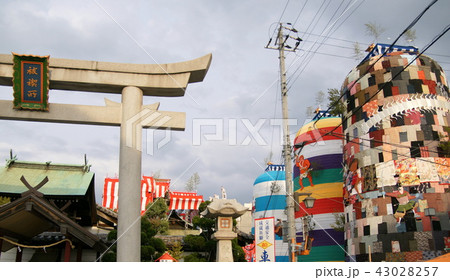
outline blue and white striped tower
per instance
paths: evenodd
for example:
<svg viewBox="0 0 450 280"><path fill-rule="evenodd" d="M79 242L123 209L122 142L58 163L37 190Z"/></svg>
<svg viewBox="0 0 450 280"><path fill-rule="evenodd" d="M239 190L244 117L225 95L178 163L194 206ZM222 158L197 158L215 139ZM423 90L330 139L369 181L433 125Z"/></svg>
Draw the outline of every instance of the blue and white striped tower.
<svg viewBox="0 0 450 280"><path fill-rule="evenodd" d="M253 191L254 205L253 220L261 218L274 217L275 225L278 220L285 221L287 219L285 211L286 207L285 166L283 165L273 165L269 164L264 173L255 179ZM289 262L288 247L288 243L282 241L282 237L278 235L275 235L276 240L275 241L276 262Z"/></svg>

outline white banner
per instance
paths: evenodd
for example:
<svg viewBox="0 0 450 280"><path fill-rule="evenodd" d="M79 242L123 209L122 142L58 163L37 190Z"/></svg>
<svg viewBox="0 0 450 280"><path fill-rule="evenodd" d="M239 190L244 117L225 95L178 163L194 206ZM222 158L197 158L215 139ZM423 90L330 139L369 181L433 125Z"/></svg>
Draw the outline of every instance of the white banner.
<svg viewBox="0 0 450 280"><path fill-rule="evenodd" d="M269 217L267 218L255 219L255 245L256 250L255 255L255 262L275 262L275 245L274 222L274 217Z"/></svg>

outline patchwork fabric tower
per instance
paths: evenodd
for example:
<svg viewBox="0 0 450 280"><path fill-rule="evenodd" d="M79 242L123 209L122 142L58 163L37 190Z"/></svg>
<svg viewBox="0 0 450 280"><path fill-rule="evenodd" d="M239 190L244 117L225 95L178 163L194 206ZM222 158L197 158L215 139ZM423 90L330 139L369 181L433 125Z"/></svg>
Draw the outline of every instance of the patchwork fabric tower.
<svg viewBox="0 0 450 280"><path fill-rule="evenodd" d="M285 165L275 165L269 164L263 174L256 178L253 189L254 206L253 213L253 220L263 218L273 217L276 229L275 230L275 262L289 262L288 243L283 241L283 235L281 221L286 221L286 198L285 175Z"/></svg>
<svg viewBox="0 0 450 280"><path fill-rule="evenodd" d="M296 135L294 142L295 159L294 172L294 192L301 194L310 193L310 197L316 198L313 208L308 209L302 201L298 210L295 214L297 230L302 229L297 235L297 242L303 242L304 230L309 232L309 236L312 241L312 246L308 254L299 256L298 261L345 261L344 234L342 224L338 225L343 216L342 189L343 183L342 160L342 150L343 146L341 122L341 117L325 116L319 111L315 118L300 129ZM302 200L307 196L300 196L298 200ZM307 227L303 226L303 222L308 223Z"/></svg>
<svg viewBox="0 0 450 280"><path fill-rule="evenodd" d="M389 46L377 43L372 49L367 57L349 73L343 84L344 101L346 109L343 118L344 155L345 169L344 173L345 233L349 261L409 261L426 260L442 254L449 243L450 177L450 160L447 147L450 118L449 112L450 106L447 79L440 65L429 57L424 55L418 56L418 50L413 47L395 46L385 53Z"/></svg>

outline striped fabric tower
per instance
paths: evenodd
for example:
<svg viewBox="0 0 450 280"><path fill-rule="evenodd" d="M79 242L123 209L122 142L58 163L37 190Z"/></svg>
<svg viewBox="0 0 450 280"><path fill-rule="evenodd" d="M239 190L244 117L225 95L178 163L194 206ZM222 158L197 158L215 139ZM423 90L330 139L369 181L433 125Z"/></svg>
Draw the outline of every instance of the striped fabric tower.
<svg viewBox="0 0 450 280"><path fill-rule="evenodd" d="M345 230L349 261L404 261L411 262L427 260L445 253L446 241L450 232L450 198L449 194L450 176L450 159L444 149L449 140L450 114L449 89L446 75L437 61L425 55L419 55L418 48L380 44L376 44L367 57L351 70L344 80L342 89L345 108L343 122L343 132L345 136L343 156L346 171L345 178L344 198L346 219Z"/></svg>
<svg viewBox="0 0 450 280"><path fill-rule="evenodd" d="M307 214L312 215L313 226L309 236L314 238L309 255L299 255L298 261L345 261L344 240L344 232L333 230L332 225L336 224L336 215L343 213L343 196L342 149L343 143L341 135L342 129L339 125L341 121L339 117L325 116L315 123L318 114L311 122L305 125L298 131L294 143L295 148L294 181L294 191L301 193L312 193L311 197L316 198L314 208L308 209L300 202L300 211L295 212L297 233L297 242L303 242L302 218ZM339 127L329 134L326 134L337 126ZM307 196L300 196L301 201Z"/></svg>
<svg viewBox="0 0 450 280"><path fill-rule="evenodd" d="M268 166L263 174L256 178L254 184L253 193L254 203L253 220L261 218L274 217L275 225L279 219L286 222L286 215L285 211L286 205L285 171L284 165L268 165ZM276 262L289 262L288 248L288 244L282 240L282 235L275 234L275 240Z"/></svg>

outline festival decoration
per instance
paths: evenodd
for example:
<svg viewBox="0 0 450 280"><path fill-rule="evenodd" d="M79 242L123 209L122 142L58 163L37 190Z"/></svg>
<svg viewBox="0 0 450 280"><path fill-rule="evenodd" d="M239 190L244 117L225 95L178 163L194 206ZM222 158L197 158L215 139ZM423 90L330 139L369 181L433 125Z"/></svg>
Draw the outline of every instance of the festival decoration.
<svg viewBox="0 0 450 280"><path fill-rule="evenodd" d="M370 245L372 261L407 260L405 259L426 260L431 253L436 254L443 249L443 236L448 236L448 230L443 230L449 222L448 213L450 206L447 196L450 172L448 162L439 147L439 142L449 136L444 128L450 126L450 111L449 92L446 75L437 62L425 55L418 56L418 48L377 44L363 61L349 73L344 81L342 88L345 111L342 120L343 155L345 168L344 179L344 191L350 199L345 199L345 236L349 255L348 260L357 261L368 261ZM432 217L425 215L425 209L435 209L437 214ZM393 246L397 255L391 255ZM359 187L355 188L354 182L359 182Z"/></svg>
<svg viewBox="0 0 450 280"><path fill-rule="evenodd" d="M333 229L338 218L343 214L343 201L342 137L342 130L340 117L325 115L323 111L317 111L316 117L306 124L297 132L294 142L294 152L296 156L296 164L293 171L294 175L294 188L296 193L311 193L311 197L315 198L314 207L307 209L303 201L298 204L299 211L295 212L296 224L301 224L308 219L312 221L297 234L298 238L304 249L298 257L298 261L342 261L346 258L341 246L344 244L344 232ZM309 230L309 234L304 234L303 229Z"/></svg>

